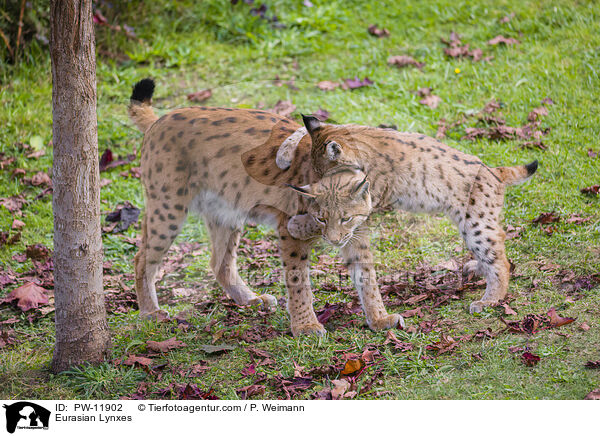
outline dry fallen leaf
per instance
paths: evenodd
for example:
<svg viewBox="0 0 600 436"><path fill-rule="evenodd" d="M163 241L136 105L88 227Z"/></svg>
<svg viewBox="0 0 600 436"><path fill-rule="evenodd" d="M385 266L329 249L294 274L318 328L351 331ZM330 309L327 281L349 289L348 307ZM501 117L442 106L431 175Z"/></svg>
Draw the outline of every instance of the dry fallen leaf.
<svg viewBox="0 0 600 436"><path fill-rule="evenodd" d="M288 117L296 110L296 106L292 102L288 100L279 100L274 106L273 108L269 110L269 111L284 117Z"/></svg>
<svg viewBox="0 0 600 436"><path fill-rule="evenodd" d="M437 108L439 104L442 100L439 96L431 95L429 95L419 101L420 104L426 105L431 108L433 109Z"/></svg>
<svg viewBox="0 0 600 436"><path fill-rule="evenodd" d="M12 225L11 224L11 229L16 230L18 230L22 229L25 225L25 223L17 219L14 219Z"/></svg>
<svg viewBox="0 0 600 436"><path fill-rule="evenodd" d="M502 303L501 306L504 310L505 311L505 315L517 315L517 313L507 304L509 303Z"/></svg>
<svg viewBox="0 0 600 436"><path fill-rule="evenodd" d="M575 318L563 317L559 316L556 312L555 308L551 308L548 312L547 315L549 316L550 320L549 322L551 327L558 327L569 324L575 321Z"/></svg>
<svg viewBox="0 0 600 436"><path fill-rule="evenodd" d="M212 95L212 91L209 89L203 89L205 90L198 91L187 95L187 99L190 101L195 102L202 102L208 100Z"/></svg>
<svg viewBox="0 0 600 436"><path fill-rule="evenodd" d="M138 364L142 366L150 366L153 362L152 358L142 357L144 356L129 355L127 359L123 362L124 365L128 365L132 366L136 364Z"/></svg>
<svg viewBox="0 0 600 436"><path fill-rule="evenodd" d="M350 386L350 384L347 380L343 379L339 379L341 380L332 380L331 382L334 386L334 387L331 391L332 398L333 400L337 400L343 397L343 396Z"/></svg>
<svg viewBox="0 0 600 436"><path fill-rule="evenodd" d="M508 45L519 44L521 43L517 40L513 38L507 38L501 35L499 35L494 38L488 41L489 46L490 45L494 45L503 44Z"/></svg>
<svg viewBox="0 0 600 436"><path fill-rule="evenodd" d="M593 196L594 195L599 195L600 191L600 185L594 185L592 186L587 187L580 189L581 193Z"/></svg>
<svg viewBox="0 0 600 436"><path fill-rule="evenodd" d="M599 388L597 389L596 389L587 394L584 398L584 400L600 400L600 388Z"/></svg>
<svg viewBox="0 0 600 436"><path fill-rule="evenodd" d="M579 327L582 331L586 331L590 330L590 326L585 322L583 322Z"/></svg>
<svg viewBox="0 0 600 436"><path fill-rule="evenodd" d="M177 340L175 336L167 340L158 342L150 340L146 342L148 349L156 352L160 352L165 353L171 350L184 347L188 344Z"/></svg>
<svg viewBox="0 0 600 436"><path fill-rule="evenodd" d="M389 57L387 61L389 65L392 65L401 68L408 66L414 66L418 68L418 69L422 69L425 64L417 61L413 58L409 56L403 55L393 56Z"/></svg>
<svg viewBox="0 0 600 436"><path fill-rule="evenodd" d="M378 26L373 24L368 27L368 33L379 38L387 37L391 34L387 28L381 28L383 29L378 28Z"/></svg>
<svg viewBox="0 0 600 436"><path fill-rule="evenodd" d="M365 367L365 361L361 358L357 359L351 359L346 362L342 371L341 370L341 375L350 376L356 375L360 371Z"/></svg>
<svg viewBox="0 0 600 436"><path fill-rule="evenodd" d="M15 300L18 300L17 306L23 311L27 311L49 303L48 296L45 289L30 282L29 282L15 289L7 295L4 299L0 300L2 302L11 302Z"/></svg>
<svg viewBox="0 0 600 436"><path fill-rule="evenodd" d="M527 351L522 354L521 359L524 364L529 367L533 367L533 366L537 365L540 360L540 357L531 353Z"/></svg>
<svg viewBox="0 0 600 436"><path fill-rule="evenodd" d="M320 89L326 91L330 91L335 89L339 87L340 85L339 83L330 81L319 81L316 86Z"/></svg>

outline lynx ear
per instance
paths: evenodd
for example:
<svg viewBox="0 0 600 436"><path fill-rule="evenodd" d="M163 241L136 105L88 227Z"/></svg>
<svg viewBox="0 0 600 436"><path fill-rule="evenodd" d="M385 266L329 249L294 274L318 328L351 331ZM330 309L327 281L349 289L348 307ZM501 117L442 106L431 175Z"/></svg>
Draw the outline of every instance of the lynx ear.
<svg viewBox="0 0 600 436"><path fill-rule="evenodd" d="M311 135L317 130L321 127L321 123L316 117L312 116L307 116L303 114L302 113L302 118L304 123L307 130Z"/></svg>
<svg viewBox="0 0 600 436"><path fill-rule="evenodd" d="M368 181L366 175L365 178L354 188L353 193L354 198L367 197L365 196L369 195L369 190L370 184Z"/></svg>
<svg viewBox="0 0 600 436"><path fill-rule="evenodd" d="M314 198L317 196L313 194L312 195L310 185L306 185L302 187L298 187L293 185L287 184L285 184L289 187L300 194L306 197L310 198Z"/></svg>

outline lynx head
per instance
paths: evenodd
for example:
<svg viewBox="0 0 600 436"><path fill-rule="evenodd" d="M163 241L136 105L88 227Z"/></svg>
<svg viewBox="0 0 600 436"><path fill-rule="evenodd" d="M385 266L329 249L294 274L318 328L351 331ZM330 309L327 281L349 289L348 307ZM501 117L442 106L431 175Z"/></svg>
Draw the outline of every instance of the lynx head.
<svg viewBox="0 0 600 436"><path fill-rule="evenodd" d="M347 244L352 238L357 228L366 221L372 209L371 198L369 190L369 183L364 173L355 167L339 167L328 172L317 183L301 187L290 186L293 190L310 199L308 206L308 212L322 227L322 236L329 243L339 248Z"/></svg>
<svg viewBox="0 0 600 436"><path fill-rule="evenodd" d="M312 143L311 152L311 159L313 168L317 174L323 176L329 170L338 166L357 166L363 159L361 150L365 150L365 146L369 141L369 137L365 135L369 128L364 126L350 124L342 125L337 125L322 123L314 116L303 116L303 120L308 133L310 134Z"/></svg>

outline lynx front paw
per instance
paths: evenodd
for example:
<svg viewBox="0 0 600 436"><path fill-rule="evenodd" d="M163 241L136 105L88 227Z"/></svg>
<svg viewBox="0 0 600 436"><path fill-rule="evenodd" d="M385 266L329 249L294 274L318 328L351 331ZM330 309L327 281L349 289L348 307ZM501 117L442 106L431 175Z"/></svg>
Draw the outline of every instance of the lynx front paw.
<svg viewBox="0 0 600 436"><path fill-rule="evenodd" d="M261 294L263 295L258 295L258 297L261 301L265 308L270 311L275 310L278 304L277 299L273 296L269 294Z"/></svg>
<svg viewBox="0 0 600 436"><path fill-rule="evenodd" d="M303 335L314 335L320 337L324 336L327 332L323 325L319 323L315 323L313 324L309 324L293 326L291 328L293 336L296 337Z"/></svg>
<svg viewBox="0 0 600 436"><path fill-rule="evenodd" d="M377 331L380 330L385 330L397 327L403 329L405 328L405 323L403 317L399 314L391 314L380 319L373 321L369 323L369 327L373 330Z"/></svg>
<svg viewBox="0 0 600 436"><path fill-rule="evenodd" d="M471 314L475 313L479 313L482 312L485 307L494 305L498 303L498 301L489 300L487 301L482 300L478 300L473 302L472 302L470 306L470 312Z"/></svg>
<svg viewBox="0 0 600 436"><path fill-rule="evenodd" d="M141 319L148 320L153 320L159 322L166 320L170 318L168 313L164 310L160 309L159 310L151 311L152 312L144 311L140 310L140 311L139 315Z"/></svg>

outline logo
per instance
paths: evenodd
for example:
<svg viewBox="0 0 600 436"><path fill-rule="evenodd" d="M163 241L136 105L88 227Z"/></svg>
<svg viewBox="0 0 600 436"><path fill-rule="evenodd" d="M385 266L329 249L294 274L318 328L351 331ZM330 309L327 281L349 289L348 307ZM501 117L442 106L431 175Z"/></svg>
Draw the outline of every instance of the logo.
<svg viewBox="0 0 600 436"><path fill-rule="evenodd" d="M10 405L2 405L6 410L6 428L9 433L14 433L16 429L48 429L51 412L43 407L31 402L17 402Z"/></svg>

